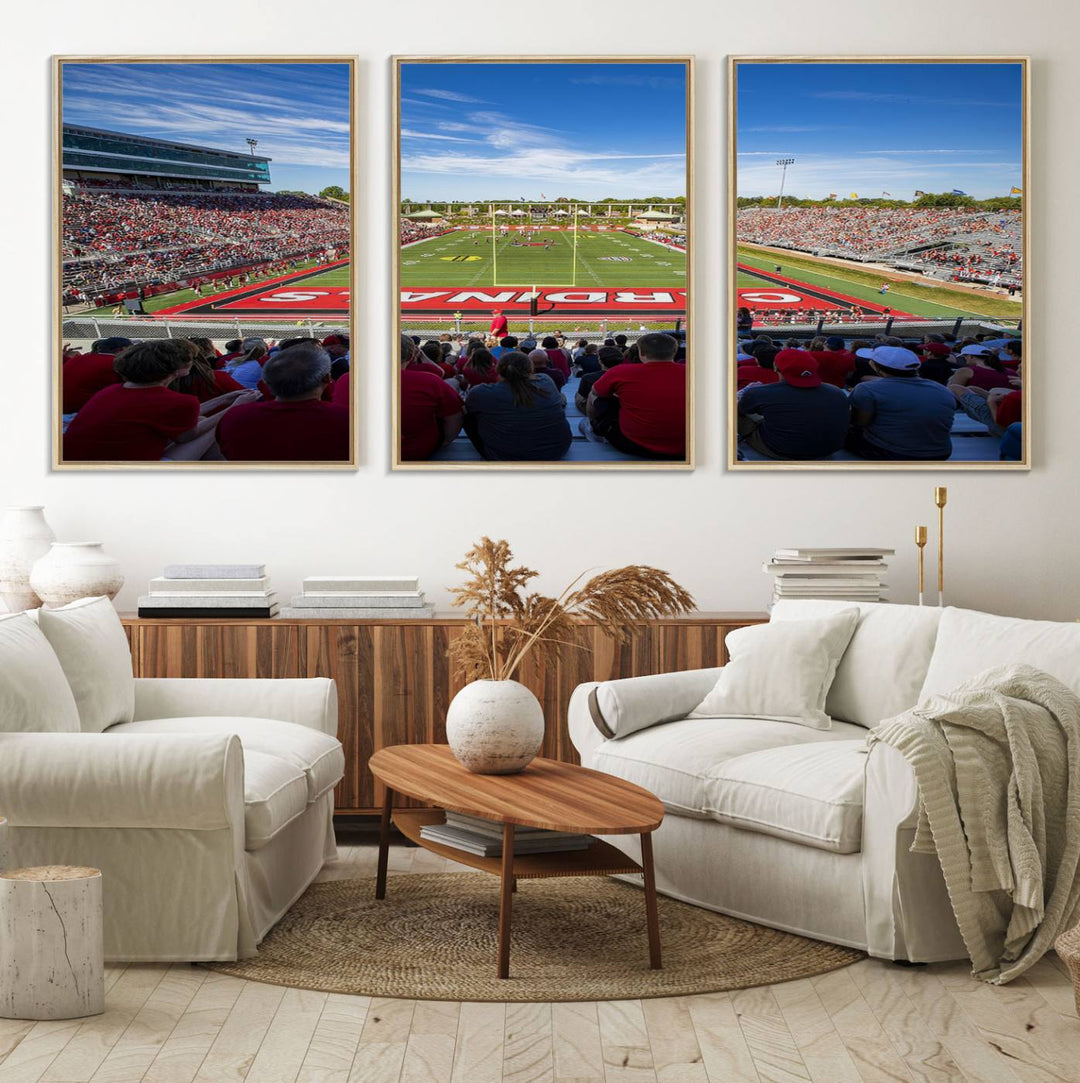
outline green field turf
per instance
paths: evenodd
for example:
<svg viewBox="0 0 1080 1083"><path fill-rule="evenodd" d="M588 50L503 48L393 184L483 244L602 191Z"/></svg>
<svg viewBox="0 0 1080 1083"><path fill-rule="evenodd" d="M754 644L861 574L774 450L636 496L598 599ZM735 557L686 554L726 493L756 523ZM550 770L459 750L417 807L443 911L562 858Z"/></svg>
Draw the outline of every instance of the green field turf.
<svg viewBox="0 0 1080 1083"><path fill-rule="evenodd" d="M186 289L177 292L155 296L144 302L145 311L149 314L190 301L200 300L192 290ZM349 287L349 266L346 265L299 281L295 284L334 286ZM312 260L290 267L286 273L295 273L316 265ZM253 278L245 289L256 288L261 282L282 276L275 274L265 279ZM201 301L209 301L212 294L204 289ZM99 313L106 313L109 309L101 309ZM227 287L218 292L228 292Z"/></svg>
<svg viewBox="0 0 1080 1083"><path fill-rule="evenodd" d="M738 247L738 261L771 273L779 263L783 275L811 286L819 286L877 305L886 304L895 309L930 318L945 318L959 316L977 316L1018 320L1023 315L1021 302L992 294L981 297L943 285L928 285L892 278L889 293L884 298L878 293L884 275L879 271L867 271L823 264L794 255L788 251L776 250L775 256L762 256L760 250ZM739 272L737 276L737 287L761 287L762 281Z"/></svg>
<svg viewBox="0 0 1080 1083"><path fill-rule="evenodd" d="M533 240L550 242L552 248L513 246L510 238L499 238L493 253L490 231L457 231L401 249L401 286L406 287L564 287L575 286L579 288L654 287L679 288L686 284L686 253L620 232L599 234L585 231L579 233L575 259L572 233L538 231Z"/></svg>

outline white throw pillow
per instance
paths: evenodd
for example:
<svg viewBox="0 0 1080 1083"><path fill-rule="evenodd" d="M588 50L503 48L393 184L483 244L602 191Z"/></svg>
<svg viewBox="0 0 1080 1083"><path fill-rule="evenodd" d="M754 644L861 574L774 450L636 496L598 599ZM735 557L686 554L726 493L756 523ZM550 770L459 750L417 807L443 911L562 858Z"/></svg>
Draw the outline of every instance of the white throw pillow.
<svg viewBox="0 0 1080 1083"><path fill-rule="evenodd" d="M57 609L41 609L38 613L38 624L57 656L77 705L81 731L98 733L115 724L131 722L134 714L134 684L130 648L121 621L108 598L99 597L79 600Z"/></svg>
<svg viewBox="0 0 1080 1083"><path fill-rule="evenodd" d="M24 613L0 615L0 732L78 732L80 728L78 709L58 658L44 635Z"/></svg>
<svg viewBox="0 0 1080 1083"><path fill-rule="evenodd" d="M936 606L922 606L887 603L854 603L861 615L839 665L826 702L825 711L833 718L870 728L918 704L933 652L942 610ZM836 600L778 600L771 609L770 621L808 620L830 615L853 605ZM887 674L881 669L884 658L888 660Z"/></svg>
<svg viewBox="0 0 1080 1083"><path fill-rule="evenodd" d="M794 723L821 730L831 729L832 721L824 709L827 696L841 658L853 634L859 618L859 609L851 608L818 620L785 621L737 629L726 636L726 644L730 658L714 688L691 713L690 717L723 718L758 718Z"/></svg>

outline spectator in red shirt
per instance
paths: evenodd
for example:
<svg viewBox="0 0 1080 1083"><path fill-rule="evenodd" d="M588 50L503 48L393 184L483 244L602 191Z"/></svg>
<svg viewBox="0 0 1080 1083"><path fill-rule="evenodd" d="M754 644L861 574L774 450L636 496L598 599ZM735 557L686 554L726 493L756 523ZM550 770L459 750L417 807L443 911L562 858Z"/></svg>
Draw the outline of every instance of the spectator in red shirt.
<svg viewBox="0 0 1080 1083"><path fill-rule="evenodd" d="M480 384L497 383L498 377L495 359L490 352L481 345L478 349L472 350L459 368L459 382L463 383L466 390Z"/></svg>
<svg viewBox="0 0 1080 1083"><path fill-rule="evenodd" d="M63 438L64 461L159 461L172 451L172 445L191 445L176 457L199 458L212 445L213 431L226 409L243 397L244 392L234 392L211 400L201 406L197 397L170 389L172 381L189 373L192 361L191 349L175 339L137 344L118 354L114 365L123 382L104 388L93 396L68 426Z"/></svg>
<svg viewBox="0 0 1080 1083"><path fill-rule="evenodd" d="M811 354L817 362L818 374L822 382L841 388L845 387L849 377L855 372L855 354L845 348L843 337L831 336L824 342L824 349L816 349L811 344Z"/></svg>
<svg viewBox="0 0 1080 1083"><path fill-rule="evenodd" d="M681 460L686 458L686 366L673 361L680 345L674 337L661 333L648 333L640 337L637 344L641 364L620 364L602 375L594 384L587 403L587 412L595 431L620 451L647 459ZM617 412L610 409L611 399L618 402Z"/></svg>
<svg viewBox="0 0 1080 1083"><path fill-rule="evenodd" d="M560 347L557 339L553 336L545 336L541 342L541 348L547 351L550 363L549 367L562 373L565 382L570 379L571 369L570 358L566 352Z"/></svg>
<svg viewBox="0 0 1080 1083"><path fill-rule="evenodd" d="M739 356L737 360L737 391L756 383L769 384L779 382L779 377L774 367L774 359L779 351L772 345L771 339L764 339L751 345L748 354Z"/></svg>
<svg viewBox="0 0 1080 1083"><path fill-rule="evenodd" d="M122 379L114 368L114 357L133 344L131 340L123 337L114 337L94 341L90 353L72 355L64 361L61 375L62 387L62 408L65 415L74 414L83 407L96 392L109 385L120 383Z"/></svg>
<svg viewBox="0 0 1080 1083"><path fill-rule="evenodd" d="M499 308L492 311L492 317L489 329L489 333L501 338L508 333L508 322L505 316Z"/></svg>
<svg viewBox="0 0 1080 1083"><path fill-rule="evenodd" d="M172 390L185 394L194 395L200 403L204 403L230 392L241 392L246 390L226 372L214 367L217 355L210 340L205 338L175 340L191 354L192 364L189 372L176 378L171 385Z"/></svg>
<svg viewBox="0 0 1080 1083"><path fill-rule="evenodd" d="M322 396L330 381L331 357L318 342L312 340L299 343L277 353L263 367L263 377L275 399L238 406L227 413L218 429L218 444L224 458L230 461L266 462L347 462L350 458L350 412L347 407L323 401Z"/></svg>
<svg viewBox="0 0 1080 1083"><path fill-rule="evenodd" d="M421 461L429 459L434 452L450 443L462 429L463 408L460 396L446 380L420 368L415 363L420 350L408 335L402 335L400 342L400 457L402 461Z"/></svg>
<svg viewBox="0 0 1080 1083"><path fill-rule="evenodd" d="M333 404L349 408L351 405L351 376L350 371L346 371L334 381L330 400Z"/></svg>

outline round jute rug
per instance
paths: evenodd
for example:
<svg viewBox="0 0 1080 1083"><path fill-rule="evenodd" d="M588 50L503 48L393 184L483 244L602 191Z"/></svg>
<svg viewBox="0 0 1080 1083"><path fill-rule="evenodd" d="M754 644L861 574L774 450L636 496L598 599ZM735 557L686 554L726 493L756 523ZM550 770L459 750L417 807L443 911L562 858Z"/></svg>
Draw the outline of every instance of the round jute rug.
<svg viewBox="0 0 1080 1083"><path fill-rule="evenodd" d="M642 890L609 878L521 880L514 898L509 980L495 977L498 880L482 874L443 874L391 876L384 902L374 900L374 878L314 883L263 941L256 957L237 963L206 963L211 969L255 981L329 992L412 999L479 1001L565 1001L651 998L745 988L820 974L858 961L863 953L727 917L661 896L658 902L664 969L650 971Z"/></svg>

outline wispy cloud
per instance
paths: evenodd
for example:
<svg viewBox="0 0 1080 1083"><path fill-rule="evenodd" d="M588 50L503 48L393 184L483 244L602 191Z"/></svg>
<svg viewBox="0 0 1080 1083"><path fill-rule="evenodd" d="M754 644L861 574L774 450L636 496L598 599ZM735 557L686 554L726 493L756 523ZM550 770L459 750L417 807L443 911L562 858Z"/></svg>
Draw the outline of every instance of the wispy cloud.
<svg viewBox="0 0 1080 1083"><path fill-rule="evenodd" d="M273 159L273 168L295 166L347 169L349 164L349 72L345 65L293 64L143 64L105 63L101 64L69 64L64 66L63 109L65 122L235 150L246 151L246 138L258 139L258 153Z"/></svg>
<svg viewBox="0 0 1080 1083"><path fill-rule="evenodd" d="M468 104L481 104L486 103L484 99L458 92L445 89L431 88L433 89L414 89L412 93L423 95L443 101Z"/></svg>

